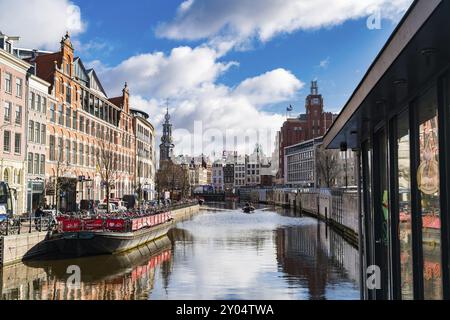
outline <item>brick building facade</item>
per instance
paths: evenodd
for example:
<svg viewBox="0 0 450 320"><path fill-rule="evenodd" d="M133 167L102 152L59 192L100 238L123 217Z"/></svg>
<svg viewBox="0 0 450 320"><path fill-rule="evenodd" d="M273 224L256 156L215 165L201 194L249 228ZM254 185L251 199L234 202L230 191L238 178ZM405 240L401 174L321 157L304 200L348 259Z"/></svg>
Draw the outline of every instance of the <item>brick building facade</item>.
<svg viewBox="0 0 450 320"><path fill-rule="evenodd" d="M324 112L324 100L322 96L318 91L317 81L312 81L310 95L307 96L305 106L306 110L306 114L302 114L296 118L289 118L282 126L279 137L279 169L277 178L284 179L285 175L285 148L296 144L323 136L332 125L336 115L328 112Z"/></svg>
<svg viewBox="0 0 450 320"><path fill-rule="evenodd" d="M36 75L51 84L50 93L54 95L57 103L50 103L47 114L48 154L46 165L47 197L47 203L55 205L56 197L60 197L60 209L71 211L76 210L76 204L83 199L102 201L106 196L105 180L101 177L104 169L100 159L106 148L113 158L111 171L114 176L110 181L110 197L121 197L127 194L134 194L135 150L135 136L129 102L129 92L126 83L121 96L109 99L94 70L85 68L80 58L75 57L70 37L67 33L61 42L61 48L58 52L46 54L40 54L29 60L36 65ZM64 185L64 192L57 192L60 184Z"/></svg>

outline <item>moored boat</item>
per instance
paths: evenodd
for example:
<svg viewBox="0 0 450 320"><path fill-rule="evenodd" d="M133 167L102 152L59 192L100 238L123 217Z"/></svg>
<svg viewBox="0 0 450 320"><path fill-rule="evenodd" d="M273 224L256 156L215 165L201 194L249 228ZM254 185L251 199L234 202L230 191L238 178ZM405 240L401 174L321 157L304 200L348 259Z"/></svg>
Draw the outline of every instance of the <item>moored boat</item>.
<svg viewBox="0 0 450 320"><path fill-rule="evenodd" d="M58 218L58 232L52 238L51 243L56 247L54 248L64 256L77 257L110 254L115 254L128 251L165 236L173 225L173 219L169 213L160 213L160 214L129 218L109 218L103 217L91 219L71 218Z"/></svg>
<svg viewBox="0 0 450 320"><path fill-rule="evenodd" d="M251 204L247 203L243 208L244 213L251 213L255 211L255 206L254 208Z"/></svg>

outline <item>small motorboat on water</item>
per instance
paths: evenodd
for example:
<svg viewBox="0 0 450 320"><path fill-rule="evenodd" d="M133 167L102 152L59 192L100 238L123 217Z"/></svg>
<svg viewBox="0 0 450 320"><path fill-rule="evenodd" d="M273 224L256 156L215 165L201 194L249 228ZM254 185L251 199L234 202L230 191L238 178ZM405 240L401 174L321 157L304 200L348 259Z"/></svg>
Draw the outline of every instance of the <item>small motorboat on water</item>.
<svg viewBox="0 0 450 320"><path fill-rule="evenodd" d="M255 211L255 206L254 208L251 204L247 203L243 208L244 213L251 213Z"/></svg>

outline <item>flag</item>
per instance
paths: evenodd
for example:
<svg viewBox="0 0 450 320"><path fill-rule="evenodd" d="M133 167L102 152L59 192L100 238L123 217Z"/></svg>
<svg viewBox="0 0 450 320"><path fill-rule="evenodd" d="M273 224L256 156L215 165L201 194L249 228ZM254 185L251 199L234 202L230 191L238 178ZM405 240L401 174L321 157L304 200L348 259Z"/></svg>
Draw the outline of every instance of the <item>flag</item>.
<svg viewBox="0 0 450 320"><path fill-rule="evenodd" d="M293 108L291 104L288 108L287 106L287 112L292 112L293 110Z"/></svg>

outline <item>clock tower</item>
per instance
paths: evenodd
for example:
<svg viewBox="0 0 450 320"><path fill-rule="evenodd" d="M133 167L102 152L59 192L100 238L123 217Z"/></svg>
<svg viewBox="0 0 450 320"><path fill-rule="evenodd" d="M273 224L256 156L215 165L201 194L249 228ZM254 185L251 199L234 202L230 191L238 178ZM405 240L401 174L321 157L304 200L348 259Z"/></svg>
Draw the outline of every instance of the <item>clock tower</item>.
<svg viewBox="0 0 450 320"><path fill-rule="evenodd" d="M311 81L311 90L310 95L307 96L306 101L306 107L308 123L308 136L312 139L319 137L325 134L325 130L324 108L323 97L319 93L317 81Z"/></svg>

